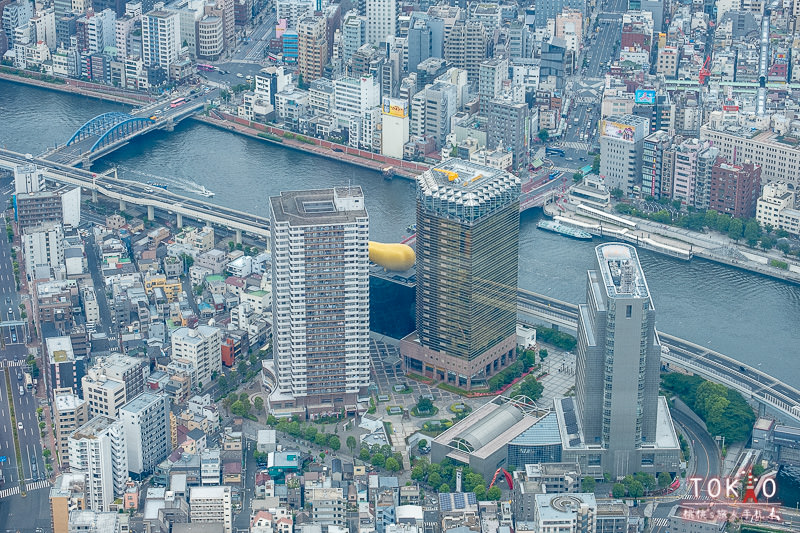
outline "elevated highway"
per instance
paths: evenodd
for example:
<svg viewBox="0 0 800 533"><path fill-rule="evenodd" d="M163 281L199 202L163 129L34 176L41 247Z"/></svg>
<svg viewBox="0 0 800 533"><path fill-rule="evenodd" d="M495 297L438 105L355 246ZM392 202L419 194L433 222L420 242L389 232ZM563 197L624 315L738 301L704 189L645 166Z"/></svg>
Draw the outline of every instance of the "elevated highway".
<svg viewBox="0 0 800 533"><path fill-rule="evenodd" d="M657 332L661 343L666 349L662 351L662 364L679 366L711 381L724 384L738 391L746 398L750 398L764 405L769 406L796 421L800 421L800 391L757 369L723 354L663 332ZM532 324L546 322L574 332L577 330L577 316L578 306L518 288L518 320Z"/></svg>
<svg viewBox="0 0 800 533"><path fill-rule="evenodd" d="M13 170L14 167L27 164L35 164L43 173L47 180L59 183L82 187L92 193L92 199L96 202L98 193L120 202L120 210L124 210L127 204L143 206L148 210L148 218L155 218L155 210L176 216L177 227L182 227L184 217L235 230L237 242L241 242L242 233L248 233L263 239L269 239L269 219L178 194L171 191L155 187L150 187L140 182L120 179L108 174L98 174L40 158L7 150L0 150L0 166Z"/></svg>

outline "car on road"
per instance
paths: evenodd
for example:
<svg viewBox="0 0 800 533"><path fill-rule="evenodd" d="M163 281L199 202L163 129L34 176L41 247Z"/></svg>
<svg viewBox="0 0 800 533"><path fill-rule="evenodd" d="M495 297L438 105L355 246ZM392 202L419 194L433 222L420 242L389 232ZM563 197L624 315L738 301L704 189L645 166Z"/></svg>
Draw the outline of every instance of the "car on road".
<svg viewBox="0 0 800 533"><path fill-rule="evenodd" d="M151 187L147 187L143 190L145 190L145 192L149 193L153 193L153 189Z"/></svg>
<svg viewBox="0 0 800 533"><path fill-rule="evenodd" d="M23 396L25 391L24 387L20 385L19 388L19 392L20 396Z"/></svg>
<svg viewBox="0 0 800 533"><path fill-rule="evenodd" d="M6 297L6 304L11 304L12 300L11 301L11 297Z"/></svg>
<svg viewBox="0 0 800 533"><path fill-rule="evenodd" d="M167 106L163 108L163 110L164 112L169 111L170 107L169 109L169 106Z"/></svg>
<svg viewBox="0 0 800 533"><path fill-rule="evenodd" d="M18 430L22 430L23 428L23 424L20 422L18 422Z"/></svg>
<svg viewBox="0 0 800 533"><path fill-rule="evenodd" d="M239 78L244 78L244 75L242 73L238 73L235 75Z"/></svg>
<svg viewBox="0 0 800 533"><path fill-rule="evenodd" d="M12 343L16 343L17 341L17 336L15 332L12 332L11 335L11 339Z"/></svg>
<svg viewBox="0 0 800 533"><path fill-rule="evenodd" d="M17 379L22 382L23 376L22 372L18 370L17 373Z"/></svg>

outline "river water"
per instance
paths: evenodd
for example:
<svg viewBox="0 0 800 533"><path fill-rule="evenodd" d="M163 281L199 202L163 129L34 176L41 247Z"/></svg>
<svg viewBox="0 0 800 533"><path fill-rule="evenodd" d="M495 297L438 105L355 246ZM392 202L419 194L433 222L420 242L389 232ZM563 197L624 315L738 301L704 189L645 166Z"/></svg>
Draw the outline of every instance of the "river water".
<svg viewBox="0 0 800 533"><path fill-rule="evenodd" d="M211 201L251 212L267 214L267 198L284 190L353 184L362 186L371 220L371 239L391 242L403 238L405 228L414 221L414 189L408 180L385 181L375 172L272 145L188 120L178 125L173 133L155 132L132 142L93 166L94 170L116 165L120 176L144 181L152 179L169 183L171 188L185 187L190 192L203 186L217 193ZM800 287L702 260L686 262L643 251L639 252L655 304L659 329L727 354L771 374L796 387L800 387L798 320L800 316ZM0 145L16 151L38 153L57 142L64 143L79 126L97 114L129 108L82 97L0 82ZM593 267L593 243L569 239L536 229L541 210L532 210L523 214L520 238L519 287L571 302L584 302L586 270Z"/></svg>

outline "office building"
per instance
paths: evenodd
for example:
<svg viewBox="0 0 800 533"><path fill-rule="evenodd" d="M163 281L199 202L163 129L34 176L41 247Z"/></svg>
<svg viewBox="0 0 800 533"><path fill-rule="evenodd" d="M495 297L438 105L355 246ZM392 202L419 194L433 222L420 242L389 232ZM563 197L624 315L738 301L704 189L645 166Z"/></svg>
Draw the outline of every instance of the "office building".
<svg viewBox="0 0 800 533"><path fill-rule="evenodd" d="M358 77L344 76L333 81L334 93L334 112L338 119L346 123L351 116L360 117L369 110L377 108L380 103L380 88L376 78L369 74Z"/></svg>
<svg viewBox="0 0 800 533"><path fill-rule="evenodd" d="M164 394L148 392L144 392L133 399L119 409L119 419L124 428L128 450L128 468L131 473L141 477L143 474L152 473L156 465L166 458L170 450L169 427L169 400Z"/></svg>
<svg viewBox="0 0 800 533"><path fill-rule="evenodd" d="M343 408L349 411L355 409L357 397L369 384L369 316L368 241L369 223L361 187L339 187L331 189L284 192L270 199L273 313L273 332L277 386L270 398L271 409L304 409L309 412L337 412Z"/></svg>
<svg viewBox="0 0 800 533"><path fill-rule="evenodd" d="M30 279L34 279L34 275L39 267L46 267L49 279L50 269L56 269L64 264L64 236L62 224L55 222L47 222L36 226L31 226L23 230L22 241L26 271Z"/></svg>
<svg viewBox="0 0 800 533"><path fill-rule="evenodd" d="M492 100L500 97L503 89L503 84L508 78L509 73L508 60L504 58L501 59L493 58L481 62L479 67L478 90L480 113L483 116L488 116L489 105Z"/></svg>
<svg viewBox="0 0 800 533"><path fill-rule="evenodd" d="M205 524L221 524L223 528L224 533L232 533L231 487L227 486L204 486L198 487L190 487L189 510L190 523Z"/></svg>
<svg viewBox="0 0 800 533"><path fill-rule="evenodd" d="M80 396L82 394L80 383L86 371L86 356L75 354L70 337L69 336L45 338L45 346L48 357L49 369L49 385L51 390L62 389L69 389L72 393Z"/></svg>
<svg viewBox="0 0 800 533"><path fill-rule="evenodd" d="M694 206L695 200L695 182L697 175L697 158L698 154L703 147L697 139L687 139L675 147L675 156L673 176L673 187L671 197L676 200L680 200L684 205L690 205Z"/></svg>
<svg viewBox="0 0 800 533"><path fill-rule="evenodd" d="M328 46L326 18L319 16L309 16L300 20L297 27L298 39L298 76L302 76L302 83L308 83L322 76L323 70L328 61Z"/></svg>
<svg viewBox="0 0 800 533"><path fill-rule="evenodd" d="M746 220L755 217L761 179L761 167L754 165L750 162L745 162L740 165L733 165L718 157L714 163L711 170L710 199L709 207L719 213L723 213L736 218Z"/></svg>
<svg viewBox="0 0 800 533"><path fill-rule="evenodd" d="M664 166L665 153L671 144L672 138L667 132L659 130L647 136L643 141L642 158L642 194L646 196L651 196L657 200L661 198L661 190L665 165Z"/></svg>
<svg viewBox="0 0 800 533"><path fill-rule="evenodd" d="M388 98L384 98L382 108L382 131L381 140L382 144L381 153L387 156L402 159L404 145L409 141L410 129L410 125L408 100L404 99Z"/></svg>
<svg viewBox="0 0 800 533"><path fill-rule="evenodd" d="M63 467L69 464L69 438L75 431L89 420L88 403L73 392L71 388L54 389L53 414L53 420L55 427L56 448L59 464Z"/></svg>
<svg viewBox="0 0 800 533"><path fill-rule="evenodd" d="M702 210L709 210L712 179L712 170L715 163L719 156L719 149L713 146L705 146L697 153L697 171L695 179L694 208ZM757 199L758 191L756 191L752 207L753 213L755 213L755 203Z"/></svg>
<svg viewBox="0 0 800 533"><path fill-rule="evenodd" d="M116 353L105 357L98 358L95 365L88 370L82 380L83 399L87 400L90 417L101 416L116 418L121 407L130 400L142 393L150 372L148 361Z"/></svg>
<svg viewBox="0 0 800 533"><path fill-rule="evenodd" d="M103 53L106 47L111 47L115 46L116 40L116 14L110 9L100 11L89 9L83 17L76 19L76 33L78 50L83 54L90 54Z"/></svg>
<svg viewBox="0 0 800 533"><path fill-rule="evenodd" d="M565 417L567 427L573 424L568 419L575 414L580 421L584 446L600 448L605 452L593 459L615 478L639 471L657 472L677 468L677 440L668 411L659 399L661 345L655 335L655 308L635 248L627 244L611 243L595 247L599 270L589 270L587 285L587 304L579 305L578 336L574 414L564 415L564 402L556 402L561 417Z"/></svg>
<svg viewBox="0 0 800 533"><path fill-rule="evenodd" d="M85 497L86 478L84 474L66 472L59 475L55 480L53 485L50 490L49 498L51 522L51 528L53 533L69 533L69 516L72 511L87 509Z"/></svg>
<svg viewBox="0 0 800 533"><path fill-rule="evenodd" d="M366 42L367 29L367 21L365 17L358 15L356 11L351 11L346 15L342 25L342 62L347 63L360 47Z"/></svg>
<svg viewBox="0 0 800 533"><path fill-rule="evenodd" d="M120 422L107 417L98 416L83 425L70 436L68 444L70 469L72 473L86 475L85 498L87 508L99 511L108 511L115 498L122 496L128 476L127 450L124 429Z"/></svg>
<svg viewBox="0 0 800 533"><path fill-rule="evenodd" d="M144 63L148 66L161 68L165 71L169 71L169 66L178 60L181 45L180 38L180 27L179 14L175 12L170 12L163 10L155 10L142 15L142 42Z"/></svg>
<svg viewBox="0 0 800 533"><path fill-rule="evenodd" d="M222 373L221 349L222 337L221 330L214 326L200 325L193 329L184 327L176 330L172 335L172 359L186 359L194 366L196 381L193 386L203 388L211 384L212 376Z"/></svg>
<svg viewBox="0 0 800 533"><path fill-rule="evenodd" d="M800 185L800 144L788 141L789 135L783 136L770 130L768 116L763 119L743 114L732 115L719 111L710 113L710 122L700 127L700 140L709 141L720 150L720 156L732 164L739 165L749 161L762 168L762 183L781 181L797 190Z"/></svg>
<svg viewBox="0 0 800 533"><path fill-rule="evenodd" d="M796 205L796 193L788 188L787 184L780 182L766 184L763 186L762 193L757 202L756 218L763 228L768 224L777 230L782 229L794 235L800 235L800 210Z"/></svg>
<svg viewBox="0 0 800 533"><path fill-rule="evenodd" d="M644 137L648 134L649 124L648 119L632 115L613 115L601 121L600 130L601 163L600 174L604 179L608 190L621 189L626 197L634 193L634 185L638 183L641 178L642 166L642 153Z"/></svg>
<svg viewBox="0 0 800 533"><path fill-rule="evenodd" d="M587 4L586 0L543 0L536 3L535 16L534 20L536 29L547 27L548 21L553 20L566 8L577 11L586 16L587 14Z"/></svg>
<svg viewBox="0 0 800 533"><path fill-rule="evenodd" d="M80 207L81 199L80 188L63 187L57 190L40 191L16 194L16 200L15 204L17 225L21 229L47 222L61 223L65 226L76 227L80 224Z"/></svg>
<svg viewBox="0 0 800 533"><path fill-rule="evenodd" d="M376 46L395 36L398 11L397 6L397 0L368 0L366 3L366 22L367 38L366 42Z"/></svg>
<svg viewBox="0 0 800 533"><path fill-rule="evenodd" d="M457 87L450 83L439 81L417 92L412 98L411 107L410 133L414 136L428 136L433 138L437 148L442 148L450 131L452 119L458 108L457 104L458 98Z"/></svg>
<svg viewBox="0 0 800 533"><path fill-rule="evenodd" d="M489 33L481 22L457 20L449 30L445 30L444 49L443 47L444 58L449 65L467 71L470 84L478 84L480 65L488 56L489 48Z"/></svg>
<svg viewBox="0 0 800 533"><path fill-rule="evenodd" d="M450 159L417 177L417 269L416 332L404 338L401 345L404 369L467 389L486 385L486 380L514 359L516 348L516 304L519 222L520 179L503 171L457 159Z"/></svg>
<svg viewBox="0 0 800 533"><path fill-rule="evenodd" d="M506 99L493 99L488 104L487 114L488 118L488 148L510 150L513 157L513 167L517 169L526 167L529 160L529 140L531 135L530 118L530 109L525 102L516 102Z"/></svg>

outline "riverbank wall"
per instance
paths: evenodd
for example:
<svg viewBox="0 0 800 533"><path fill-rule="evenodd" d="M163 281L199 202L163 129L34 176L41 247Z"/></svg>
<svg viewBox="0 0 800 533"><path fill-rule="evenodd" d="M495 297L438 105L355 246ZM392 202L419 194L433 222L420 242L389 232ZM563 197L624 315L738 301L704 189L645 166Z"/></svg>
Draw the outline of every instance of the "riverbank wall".
<svg viewBox="0 0 800 533"><path fill-rule="evenodd" d="M430 167L422 163L401 160L316 138L303 136L277 127L254 122L217 110L213 110L207 115L194 114L191 118L198 121L264 141L335 160L356 165L365 168L381 172L391 167L388 177L396 176L405 179L412 180Z"/></svg>
<svg viewBox="0 0 800 533"><path fill-rule="evenodd" d="M8 67L0 67L0 79L16 83L72 94L79 94L87 97L105 101L130 105L139 105L149 103L156 99L146 94L129 91L125 91L106 86L74 79L60 78L65 83L55 83L41 79L42 74ZM23 72L30 77L14 74L13 71Z"/></svg>
<svg viewBox="0 0 800 533"><path fill-rule="evenodd" d="M582 215L577 215L571 208L564 211L555 209L554 204L548 204L542 208L545 215L557 218L560 222L580 228L602 238L627 242L639 248L681 259L690 260L695 257L787 282L800 285L800 265L786 258L780 258L771 254L752 249L726 238L687 230L615 213L614 215L637 225L637 230L617 227L607 221L599 223ZM783 269L770 264L771 259L779 259L787 264L787 268Z"/></svg>

